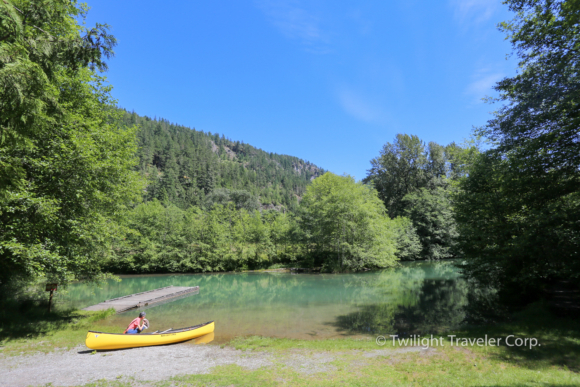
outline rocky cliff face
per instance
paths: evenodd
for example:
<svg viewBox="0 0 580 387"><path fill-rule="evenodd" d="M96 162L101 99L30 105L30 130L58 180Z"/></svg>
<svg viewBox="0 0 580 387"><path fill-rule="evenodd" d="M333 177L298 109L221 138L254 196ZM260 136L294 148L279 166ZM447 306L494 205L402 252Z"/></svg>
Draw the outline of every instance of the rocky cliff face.
<svg viewBox="0 0 580 387"><path fill-rule="evenodd" d="M321 169L314 165L307 162L305 163L293 163L292 167L293 167L294 171L299 174L306 174L306 173L310 175L310 180L312 180L319 176L323 173Z"/></svg>
<svg viewBox="0 0 580 387"><path fill-rule="evenodd" d="M289 169L282 163L273 156L286 157L293 159L291 163L291 169L298 175L307 175L309 180L311 181L325 172L324 170L307 161L290 156L268 153L260 149L254 148L245 143L244 147L241 151L238 144L239 143L228 140L222 141L219 147L212 139L210 142L213 153L220 155L225 155L228 160L236 160L240 161L245 158L252 157L260 157L260 152L271 157L266 162L273 165L278 169L283 170ZM247 161L242 161L244 167L249 168L251 163ZM245 147L249 147L248 146L252 148L249 152Z"/></svg>

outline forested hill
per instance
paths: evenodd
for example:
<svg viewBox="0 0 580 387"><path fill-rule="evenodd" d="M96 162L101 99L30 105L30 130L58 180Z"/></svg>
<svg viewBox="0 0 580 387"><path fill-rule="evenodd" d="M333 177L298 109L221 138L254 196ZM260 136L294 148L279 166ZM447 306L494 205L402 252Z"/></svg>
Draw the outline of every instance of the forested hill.
<svg viewBox="0 0 580 387"><path fill-rule="evenodd" d="M217 134L207 133L172 123L164 119L153 119L133 113L125 112L123 119L127 125L139 124L140 128L138 133L139 145L138 156L140 161L138 168L148 179L146 200L167 200L184 209L192 205L203 205L210 201L222 200L230 195L236 195L250 201L258 199L262 208L286 208L293 210L312 179L323 174L324 170L306 161L292 156L269 153L239 141L233 141Z"/></svg>

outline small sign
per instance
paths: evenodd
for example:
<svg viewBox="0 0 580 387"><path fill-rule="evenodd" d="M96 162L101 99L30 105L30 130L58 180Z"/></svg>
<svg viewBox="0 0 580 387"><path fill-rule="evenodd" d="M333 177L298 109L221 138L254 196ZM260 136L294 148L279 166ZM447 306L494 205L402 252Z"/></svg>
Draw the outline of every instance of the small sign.
<svg viewBox="0 0 580 387"><path fill-rule="evenodd" d="M56 291L57 289L57 283L47 283L46 286L45 290L48 291Z"/></svg>

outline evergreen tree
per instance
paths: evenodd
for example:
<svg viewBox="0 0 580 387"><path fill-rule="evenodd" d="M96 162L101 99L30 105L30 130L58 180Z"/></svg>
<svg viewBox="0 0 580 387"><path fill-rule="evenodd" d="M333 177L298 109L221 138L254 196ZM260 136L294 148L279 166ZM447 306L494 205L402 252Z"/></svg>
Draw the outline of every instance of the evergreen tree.
<svg viewBox="0 0 580 387"><path fill-rule="evenodd" d="M137 154L140 160L138 169L148 180L147 193L144 200L161 199L165 197L179 207L185 209L191 206L205 203L205 197L215 190L224 189L230 190L234 196L247 195L247 209L254 208L253 198L258 198L259 205L278 204L292 210L296 210L296 198L303 195L312 175L317 176L323 174L323 170L295 157L265 152L248 144L230 141L223 136L203 132L172 124L163 119L153 120L147 117L141 117L134 113L124 112L124 123L138 125L139 150Z"/></svg>

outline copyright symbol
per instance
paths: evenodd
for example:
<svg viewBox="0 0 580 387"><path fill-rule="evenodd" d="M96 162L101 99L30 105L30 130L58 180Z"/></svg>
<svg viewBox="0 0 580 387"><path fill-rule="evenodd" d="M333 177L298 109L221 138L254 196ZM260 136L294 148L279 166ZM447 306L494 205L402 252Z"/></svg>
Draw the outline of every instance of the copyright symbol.
<svg viewBox="0 0 580 387"><path fill-rule="evenodd" d="M381 346L385 345L386 341L385 337L383 336L378 336L376 339L376 344L380 346Z"/></svg>

